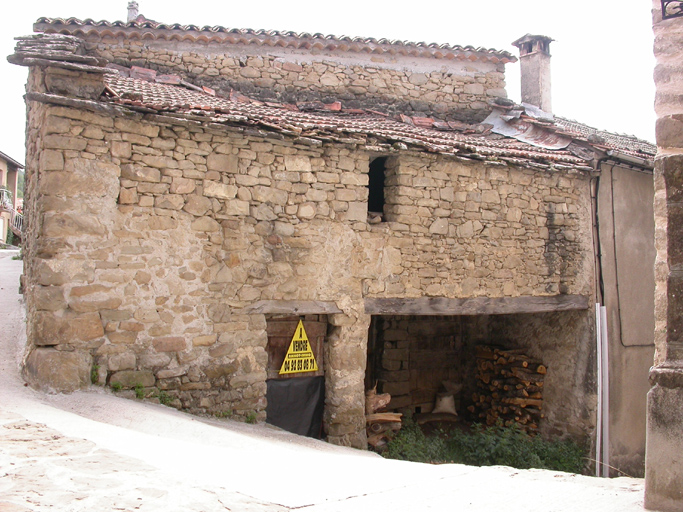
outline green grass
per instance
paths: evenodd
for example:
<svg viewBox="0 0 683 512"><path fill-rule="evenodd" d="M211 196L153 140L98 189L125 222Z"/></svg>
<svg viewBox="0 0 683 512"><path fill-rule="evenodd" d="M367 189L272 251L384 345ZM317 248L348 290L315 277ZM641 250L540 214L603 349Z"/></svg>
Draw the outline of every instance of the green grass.
<svg viewBox="0 0 683 512"><path fill-rule="evenodd" d="M426 436L412 420L407 420L395 438L389 442L384 456L388 458L430 463L457 463L480 466L505 465L521 469L538 468L577 473L581 473L584 468L584 451L572 440L553 441L545 440L539 436L531 436L516 426L508 427L497 426L485 427L477 424L470 433L454 430L448 433L441 431Z"/></svg>
<svg viewBox="0 0 683 512"><path fill-rule="evenodd" d="M142 384L138 383L134 386L134 389L136 398L141 399L145 397L144 387Z"/></svg>
<svg viewBox="0 0 683 512"><path fill-rule="evenodd" d="M163 390L162 390L158 393L157 397L162 405L169 406L173 401L173 397Z"/></svg>

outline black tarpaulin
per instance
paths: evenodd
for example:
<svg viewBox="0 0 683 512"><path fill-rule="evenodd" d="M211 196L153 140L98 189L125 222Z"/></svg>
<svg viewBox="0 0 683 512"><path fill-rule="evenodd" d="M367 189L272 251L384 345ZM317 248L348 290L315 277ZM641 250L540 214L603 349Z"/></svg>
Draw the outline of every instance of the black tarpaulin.
<svg viewBox="0 0 683 512"><path fill-rule="evenodd" d="M324 376L302 377L286 379L271 379L267 381L267 422L292 433L320 439L322 435L322 421L324 405Z"/></svg>

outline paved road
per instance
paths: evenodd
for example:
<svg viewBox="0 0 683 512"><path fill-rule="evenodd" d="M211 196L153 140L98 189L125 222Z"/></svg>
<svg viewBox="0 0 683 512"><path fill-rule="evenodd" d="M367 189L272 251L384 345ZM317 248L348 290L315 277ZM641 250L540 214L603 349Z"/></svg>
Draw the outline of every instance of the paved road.
<svg viewBox="0 0 683 512"><path fill-rule="evenodd" d="M488 512L498 510L528 512L643 511L643 480L623 478L610 480L539 470L522 471L503 467L478 468L460 465L429 465L386 460L374 454L343 448L282 432L265 425L248 425L231 421L196 418L157 404L125 399L98 388L69 395L44 395L24 386L18 371L25 341L23 307L17 291L22 262L11 259L9 251L0 251L0 512L49 511L180 511L184 512L301 510L315 512L456 510L466 512Z"/></svg>

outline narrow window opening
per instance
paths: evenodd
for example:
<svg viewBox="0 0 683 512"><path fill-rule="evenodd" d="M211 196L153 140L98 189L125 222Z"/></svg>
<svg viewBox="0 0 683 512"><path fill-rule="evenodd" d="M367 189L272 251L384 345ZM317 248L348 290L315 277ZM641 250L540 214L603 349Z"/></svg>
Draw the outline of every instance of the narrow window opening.
<svg viewBox="0 0 683 512"><path fill-rule="evenodd" d="M370 164L369 169L369 182L368 186L369 190L368 203L368 212L383 214L385 201L384 193L386 164L387 157L375 158Z"/></svg>

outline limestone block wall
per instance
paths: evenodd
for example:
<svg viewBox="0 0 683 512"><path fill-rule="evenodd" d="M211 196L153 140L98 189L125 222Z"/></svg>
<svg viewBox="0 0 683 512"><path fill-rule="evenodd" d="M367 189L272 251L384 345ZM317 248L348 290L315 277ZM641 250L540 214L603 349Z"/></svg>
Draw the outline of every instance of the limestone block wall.
<svg viewBox="0 0 683 512"><path fill-rule="evenodd" d="M325 351L327 392L326 426L330 441L357 446L364 446L364 378L369 316L364 314L364 296L411 297L436 294L448 297L538 295L590 292L590 223L586 176L494 167L405 151L392 156L387 179L387 223L367 224L368 166L375 154L336 144L309 145L274 134L249 132L237 127L213 128L157 117L103 115L76 108L30 102L26 205L29 217L25 260L29 350L25 365L26 378L38 387L72 390L90 383L139 387L172 405L193 412L265 417L267 343L265 315L245 312L244 308L260 300L320 300L334 302L343 312L328 319L332 327ZM29 86L40 91L47 79L40 70L32 70Z"/></svg>
<svg viewBox="0 0 683 512"><path fill-rule="evenodd" d="M384 112L435 116L442 119L456 119L466 121L481 121L488 115L490 102L497 97L505 97L504 64L466 60L452 60L423 57L408 57L317 51L298 52L294 50L267 46L209 43L183 43L158 40L125 40L105 38L89 41L89 48L109 61L130 67L134 65L154 69L161 73L178 74L199 85L206 85L225 95L235 90L257 99L293 103L318 100L327 103L341 101L346 108L370 108Z"/></svg>

